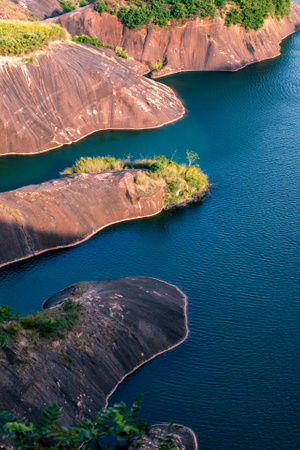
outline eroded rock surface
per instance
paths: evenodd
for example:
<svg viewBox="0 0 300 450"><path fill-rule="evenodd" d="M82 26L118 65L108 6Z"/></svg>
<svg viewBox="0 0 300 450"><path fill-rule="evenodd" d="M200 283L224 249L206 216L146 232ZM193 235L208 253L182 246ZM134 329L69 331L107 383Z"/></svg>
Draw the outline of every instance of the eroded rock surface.
<svg viewBox="0 0 300 450"><path fill-rule="evenodd" d="M24 62L21 58L0 58L0 154L19 153L35 153L45 151L78 140L95 131L102 129L140 129L158 127L181 118L184 113L184 107L170 88L140 75L144 68L141 63L117 57L113 51L98 49L94 47L69 42L54 44L47 50L33 55L33 63Z"/></svg>
<svg viewBox="0 0 300 450"><path fill-rule="evenodd" d="M25 259L46 251L74 245L81 242L110 224L153 215L158 213L164 208L164 191L162 187L151 196L138 197L135 186L136 170L122 170L105 172L94 174L77 174L36 185L27 186L16 190L0 194L0 267L18 260Z"/></svg>
<svg viewBox="0 0 300 450"><path fill-rule="evenodd" d="M160 76L179 71L190 70L206 70L233 71L255 62L274 57L280 54L280 44L283 38L295 32L300 26L300 5L292 2L291 19L286 17L279 21L275 18L267 19L263 28L257 31L251 29L248 34L242 26L235 26L225 27L224 22L221 18L190 21L181 27L169 27L161 28L152 24L140 31L132 31L121 23L116 16L105 13L101 16L93 9L93 4L58 17L55 21L63 26L73 35L80 35L85 34L97 38L104 43L122 47L127 50L130 56L151 66L160 59L164 59L165 65L160 71L154 73L154 76Z"/></svg>
<svg viewBox="0 0 300 450"><path fill-rule="evenodd" d="M23 356L8 357L5 349L0 349L0 409L12 410L21 416L36 419L45 406L57 400L64 412L63 422L68 425L88 417L94 417L97 412L105 406L107 398L123 379L127 375L149 360L181 343L187 337L186 297L179 289L169 284L155 279L143 277L130 277L117 280L87 282L85 292L76 300L83 304L82 319L66 337L53 342L46 340L44 346L42 340L37 346L26 353L26 343L21 344L18 354ZM70 287L47 300L44 306L49 307L59 304L72 296L74 287ZM69 360L64 357L67 353Z"/></svg>
<svg viewBox="0 0 300 450"><path fill-rule="evenodd" d="M157 437L165 439L169 435L171 434L173 439L173 443L175 447L181 450L197 450L198 448L197 438L192 430L184 426L176 424L158 424L152 426L148 435L143 439L142 444L142 450L158 450L160 446Z"/></svg>

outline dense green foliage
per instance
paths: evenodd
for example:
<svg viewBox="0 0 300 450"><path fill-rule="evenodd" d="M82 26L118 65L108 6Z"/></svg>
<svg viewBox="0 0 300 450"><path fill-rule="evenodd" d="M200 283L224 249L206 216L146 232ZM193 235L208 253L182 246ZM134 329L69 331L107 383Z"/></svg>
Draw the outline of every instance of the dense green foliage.
<svg viewBox="0 0 300 450"><path fill-rule="evenodd" d="M225 23L228 27L232 24L242 24L247 30L252 29L256 30L262 27L266 18L270 15L276 15L279 19L290 13L291 1L289 0L234 0L237 6L231 7L227 14Z"/></svg>
<svg viewBox="0 0 300 450"><path fill-rule="evenodd" d="M165 203L177 203L181 200L190 197L197 192L207 190L208 186L208 182L206 176L197 165L193 165L198 158L197 154L193 152L187 152L187 158L190 165L183 164L179 164L172 160L167 159L164 155L156 156L152 159L144 159L131 162L129 159L123 160L112 157L82 157L71 167L64 170L61 175L66 175L76 173L95 173L107 170L138 169L143 169L136 175L136 189L137 193L140 197L153 195L164 186L166 190Z"/></svg>
<svg viewBox="0 0 300 450"><path fill-rule="evenodd" d="M134 168L144 168L149 170L138 173L136 178L137 192L140 196L147 195L151 195L161 188L163 182L166 190L165 201L165 205L175 204L196 194L208 190L208 181L206 176L197 165L191 165L199 156L193 152L194 158L189 161L189 165L183 164L179 164L172 160L167 159L164 155L157 156L152 160L142 160L134 162ZM189 154L192 152L186 152Z"/></svg>
<svg viewBox="0 0 300 450"><path fill-rule="evenodd" d="M75 42L87 44L95 46L101 48L106 48L114 50L116 49L113 46L109 45L105 45L100 41L96 38L92 38L88 36L84 35L80 35L82 36L74 36L72 39L73 42Z"/></svg>
<svg viewBox="0 0 300 450"><path fill-rule="evenodd" d="M58 25L52 24L42 24L38 22L8 21L0 20L0 55L4 56L13 55L23 55L39 49L45 46L51 41L58 39L60 40L65 38L66 34L65 30Z"/></svg>
<svg viewBox="0 0 300 450"><path fill-rule="evenodd" d="M88 420L79 425L72 426L69 428L61 426L57 423L61 417L61 413L56 403L46 408L37 422L29 422L25 418L19 419L12 413L0 409L0 434L5 438L10 437L13 441L16 448L29 449L51 449L55 450L64 449L89 449L91 450L128 449L131 444L136 448L142 448L141 440L145 434L149 431L150 425L147 423L139 421L138 417L142 396L138 396L130 409L122 402L99 412L94 420ZM167 434L166 438L162 437L157 438L158 447L162 450L175 449L174 441L171 435ZM112 441L117 442L117 444L111 443Z"/></svg>
<svg viewBox="0 0 300 450"><path fill-rule="evenodd" d="M74 36L72 39L73 42L77 42L92 45L97 47L110 49L115 51L116 55L123 58L128 59L129 59L128 55L126 50L125 50L120 47L114 47L111 45L105 45L100 41L96 38L92 38L88 36L84 35L80 35L82 36Z"/></svg>
<svg viewBox="0 0 300 450"><path fill-rule="evenodd" d="M226 25L237 24L241 24L248 30L251 28L258 29L262 26L266 17L270 14L276 14L279 19L290 12L291 0L231 0L227 2L222 0L127 0L124 7L124 1L116 0L101 0L96 3L96 8L101 14L105 11L118 15L119 19L131 29L137 29L151 22L163 26L174 21L199 18L214 17L218 13L226 18Z"/></svg>
<svg viewBox="0 0 300 450"><path fill-rule="evenodd" d="M89 4L94 2L94 0L61 0L60 3L60 5L65 12L69 12L83 6L85 6Z"/></svg>

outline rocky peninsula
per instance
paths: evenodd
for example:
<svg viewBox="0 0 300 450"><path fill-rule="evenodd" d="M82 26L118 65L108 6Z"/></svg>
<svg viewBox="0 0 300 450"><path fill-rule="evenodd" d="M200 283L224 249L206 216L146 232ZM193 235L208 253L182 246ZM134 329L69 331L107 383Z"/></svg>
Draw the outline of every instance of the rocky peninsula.
<svg viewBox="0 0 300 450"><path fill-rule="evenodd" d="M85 240L106 226L120 222L158 214L164 207L164 192L163 187L150 196L138 196L135 183L136 171L123 170L91 174L76 174L60 179L54 180L37 185L28 186L17 190L0 194L0 226L1 230L0 243L0 267L9 263L31 257L49 250L72 246Z"/></svg>
<svg viewBox="0 0 300 450"><path fill-rule="evenodd" d="M179 119L184 113L184 108L181 102L170 88L140 75L146 69L141 63L119 57L111 50L67 42L53 43L45 50L37 52L32 56L33 60L29 62L25 58L7 57L0 58L0 91L1 95L0 108L0 134L1 138L0 155L9 154L25 154L43 152L78 140L91 133L101 129L141 129L158 127Z"/></svg>
<svg viewBox="0 0 300 450"><path fill-rule="evenodd" d="M166 208L170 208L201 200L209 189L207 178L200 168L192 165L180 165L162 156L157 160L142 160L134 162L118 160L112 157L82 158L64 172L71 175L37 185L28 186L0 194L0 267L51 250L68 247L81 243L105 227L119 222L156 215ZM118 170L107 170L116 166ZM132 164L134 168L127 168Z"/></svg>
<svg viewBox="0 0 300 450"><path fill-rule="evenodd" d="M188 21L182 26L160 27L152 23L138 31L129 29L116 16L104 12L101 17L91 4L50 20L68 30L71 35L85 35L96 37L104 43L124 48L132 58L148 65L149 69L159 60L163 60L164 66L153 73L154 78L182 71L235 71L253 63L278 56L280 52L280 44L283 39L300 28L300 5L292 2L290 18L286 16L280 20L275 17L266 18L263 28L256 30L252 29L247 32L245 28L239 25L225 26L224 19L220 18Z"/></svg>
<svg viewBox="0 0 300 450"><path fill-rule="evenodd" d="M75 304L80 303L79 316L72 328L57 336L29 338L25 332L13 338L0 348L0 372L1 376L0 395L0 408L12 410L21 417L25 415L31 420L36 420L45 406L57 400L64 412L63 420L66 425L92 417L106 405L109 396L123 379L139 367L156 356L178 345L186 339L188 333L186 309L186 296L176 287L156 279L144 277L129 277L117 280L93 281L77 284L67 288L45 301L44 309L50 313L59 314L58 308L63 306L65 301L72 299ZM30 319L24 320L23 325L29 326Z"/></svg>

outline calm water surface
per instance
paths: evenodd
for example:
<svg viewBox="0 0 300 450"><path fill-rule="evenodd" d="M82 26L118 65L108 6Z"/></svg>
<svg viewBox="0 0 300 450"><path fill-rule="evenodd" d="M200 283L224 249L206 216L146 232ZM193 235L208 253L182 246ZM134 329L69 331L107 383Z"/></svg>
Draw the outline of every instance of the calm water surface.
<svg viewBox="0 0 300 450"><path fill-rule="evenodd" d="M131 402L137 393L144 393L143 417L151 422L172 421L188 425L196 431L201 449L300 449L299 419L300 383L299 222L300 178L299 174L300 114L300 33L284 41L282 57L249 67L237 73L186 73L163 79L184 101L188 112L182 121L161 129L142 132L99 132L76 144L37 156L0 158L0 188L6 190L56 177L61 170L82 155L147 156L163 153L170 157L177 149L176 158L183 161L187 148L199 153L201 167L208 174L212 184L211 195L200 205L148 219L112 226L78 247L51 253L0 270L0 304L7 304L24 312L38 309L44 299L68 285L81 280L108 279L132 275L145 275L157 277L177 285L188 295L190 336L184 344L152 361L126 380L112 397L112 402L122 400Z"/></svg>

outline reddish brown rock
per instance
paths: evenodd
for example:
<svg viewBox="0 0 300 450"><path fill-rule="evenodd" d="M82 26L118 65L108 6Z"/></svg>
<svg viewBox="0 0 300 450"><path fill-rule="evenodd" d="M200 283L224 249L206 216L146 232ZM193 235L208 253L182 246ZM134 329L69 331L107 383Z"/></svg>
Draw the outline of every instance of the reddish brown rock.
<svg viewBox="0 0 300 450"><path fill-rule="evenodd" d="M27 18L33 18L41 20L52 17L54 17L64 12L60 5L59 0L5 0L0 2L0 19L10 20L13 19L19 19L23 20Z"/></svg>
<svg viewBox="0 0 300 450"><path fill-rule="evenodd" d="M48 50L33 54L33 63L24 62L21 58L0 58L0 154L17 153L35 153L49 150L80 139L93 132L104 129L140 129L158 127L178 119L184 114L184 107L170 88L140 75L145 69L141 63L117 57L112 50L104 50L89 46L69 42L53 44Z"/></svg>
<svg viewBox="0 0 300 450"><path fill-rule="evenodd" d="M36 17L40 20L45 19L49 17L53 17L63 13L65 11L61 8L59 0L21 0L23 1L18 0L18 3L25 4L30 12Z"/></svg>
<svg viewBox="0 0 300 450"><path fill-rule="evenodd" d="M85 282L85 290L81 288L81 293L76 300L76 285L65 289L46 301L46 307L57 305L70 298L81 303L80 317L73 330L64 337L52 339L38 339L37 343L27 342L25 337L0 348L0 408L12 411L35 421L45 407L55 401L63 408L63 423L69 425L87 418L94 418L97 412L104 407L109 396L126 376L154 357L178 345L185 340L188 334L186 308L186 297L178 288L162 281L145 277L129 277L117 280Z"/></svg>
<svg viewBox="0 0 300 450"><path fill-rule="evenodd" d="M0 19L3 20L23 20L27 18L29 12L27 8L15 3L11 0L5 0L5 2L0 2Z"/></svg>
<svg viewBox="0 0 300 450"><path fill-rule="evenodd" d="M136 171L132 170L117 171L104 172L97 174L77 174L54 180L37 185L29 186L13 191L0 194L0 267L18 260L25 259L49 250L75 245L87 239L101 229L113 223L154 215L160 212L164 206L164 192L162 188L150 197L138 197L135 188L135 180Z"/></svg>
<svg viewBox="0 0 300 450"><path fill-rule="evenodd" d="M267 19L263 28L257 31L251 29L249 33L241 26L224 27L224 21L220 18L194 21L190 21L181 27L169 27L161 28L152 24L140 31L132 31L121 23L116 16L105 13L101 16L90 5L61 16L53 20L63 26L73 35L80 35L85 34L97 38L104 43L122 47L127 50L130 56L151 66L155 62L161 59L165 60L165 67L153 75L160 76L179 71L190 70L212 70L233 71L255 62L274 57L280 54L280 44L283 38L295 32L300 26L300 5L292 2L291 19L286 17L280 21L275 18Z"/></svg>

